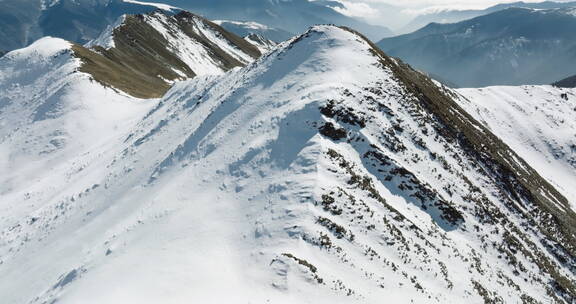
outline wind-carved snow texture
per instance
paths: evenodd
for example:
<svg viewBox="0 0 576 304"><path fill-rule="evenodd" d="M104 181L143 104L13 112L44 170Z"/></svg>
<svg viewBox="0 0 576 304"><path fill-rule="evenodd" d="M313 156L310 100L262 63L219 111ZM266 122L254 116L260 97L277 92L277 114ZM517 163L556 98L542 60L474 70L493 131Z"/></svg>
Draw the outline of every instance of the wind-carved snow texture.
<svg viewBox="0 0 576 304"><path fill-rule="evenodd" d="M185 33L180 27L177 20L170 16L160 12L157 12L149 15L145 15L145 21L162 34L169 44L168 48L193 70L198 75L216 75L223 74L225 70L222 63L217 61L211 53L213 50L206 46L205 42L197 39L190 39L189 34ZM223 36L211 27L205 24L206 21L197 16L191 15L186 19L187 24L195 34L209 41L241 63L245 64L255 60L250 55L245 53Z"/></svg>
<svg viewBox="0 0 576 304"><path fill-rule="evenodd" d="M576 211L576 90L572 89L549 86L523 86L519 87L492 87L477 89L461 89L457 91L466 97L460 100L460 104L479 121L485 124L492 132L500 137L545 178L547 179L572 202L572 206Z"/></svg>
<svg viewBox="0 0 576 304"><path fill-rule="evenodd" d="M24 167L12 156L5 161L10 183L1 182L0 297L4 303L175 303L190 302L351 303L412 302L418 303L567 302L574 301L574 260L573 239L561 245L562 231L549 232L539 225L542 212L527 198L500 184L498 178L461 143L447 136L447 127L413 95L395 71L402 68L380 54L363 38L348 30L330 26L316 26L298 38L285 42L252 64L219 76L203 76L177 83L161 100L128 100L96 84L80 81L81 90L95 90L108 98L87 98L94 102L125 109L106 108L105 122L93 123L101 109L81 104L87 99L68 99L47 126L31 120L29 115L15 117L16 110L1 112L0 121L14 118L22 124L3 137L1 147L10 155L20 155L27 148ZM47 133L56 130L85 145L63 147L45 155L34 141L22 142L26 136L40 130ZM18 113L32 113L37 106L14 97L7 107L20 107ZM100 132L74 132L82 124ZM82 91L76 96L92 96Z"/></svg>

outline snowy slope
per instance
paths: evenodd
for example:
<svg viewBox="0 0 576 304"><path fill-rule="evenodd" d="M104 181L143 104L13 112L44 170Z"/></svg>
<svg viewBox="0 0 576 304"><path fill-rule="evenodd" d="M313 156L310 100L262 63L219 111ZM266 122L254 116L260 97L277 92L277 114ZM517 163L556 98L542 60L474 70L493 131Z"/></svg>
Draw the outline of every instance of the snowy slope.
<svg viewBox="0 0 576 304"><path fill-rule="evenodd" d="M173 15L162 11L156 11L148 14L124 15L100 34L98 38L91 41L84 46L73 44L74 55L82 61L80 71L91 74L96 81L139 98L159 98L177 81L204 75L220 75L232 69L244 66L262 55L257 46L227 31L215 24L191 13L183 11Z"/></svg>
<svg viewBox="0 0 576 304"><path fill-rule="evenodd" d="M55 198L47 196L51 187L70 186L70 175L72 171L82 172L84 160L97 161L102 155L101 153L114 145L120 135L134 124L133 118L140 116L150 108L151 104L119 94L94 82L89 75L77 72L81 62L73 57L70 43L56 38L43 38L26 48L9 53L0 60L0 89L3 93L0 99L0 191L0 215L4 230L15 218L25 218L41 210L43 205ZM2 241L4 247L9 240L3 235Z"/></svg>
<svg viewBox="0 0 576 304"><path fill-rule="evenodd" d="M33 170L28 178L15 181L0 193L4 217L0 224L0 296L4 303L227 303L381 303L383 298L391 302L439 303L548 301L572 302L576 296L575 266L574 215L566 201L523 161L453 103L449 95L426 78L380 53L374 46L352 31L330 26L316 26L302 36L281 44L251 65L220 75L202 76L178 83L161 99L147 102L125 101L139 110L118 112L130 115L89 150L80 150L52 170ZM18 134L2 142L2 149L13 150L13 142L26 137ZM14 177L23 176L27 171L6 161ZM12 119L14 112L1 112L0 119ZM24 121L26 128L37 128L37 121Z"/></svg>
<svg viewBox="0 0 576 304"><path fill-rule="evenodd" d="M190 39L193 34L205 39L216 45L216 47L225 52L241 63L245 64L250 62L255 58L246 53L231 41L224 36L203 18L192 14L180 14L173 17L161 12L155 12L144 16L144 21L149 24L157 31L161 33L168 42L170 50L185 62L197 75L216 74L223 74L223 63L217 61L211 53L213 52L210 47L205 45L205 41L198 39ZM186 22L186 28L182 28L177 24L180 22ZM193 33L189 33L190 29Z"/></svg>
<svg viewBox="0 0 576 304"><path fill-rule="evenodd" d="M181 12L175 15L166 13L162 11L157 11L147 14L132 16L123 16L114 24L109 27L96 39L85 45L92 48L99 46L107 50L133 47L134 31L141 36L135 36L145 41L139 41L145 52L151 52L147 49L155 45L162 50L153 50L161 54L167 51L184 64L187 70L182 70L176 66L173 70L183 77L190 77L188 69L195 75L216 75L221 74L233 67L242 66L252 61L260 55L259 49L242 39L201 17L188 12ZM124 42L124 46L116 45L116 40Z"/></svg>
<svg viewBox="0 0 576 304"><path fill-rule="evenodd" d="M576 144L576 90L560 88L549 86L522 86L520 87L490 87L478 89L461 89L457 91L465 97L460 104L479 121L486 125L492 132L504 140L515 151L543 176L556 186L572 203L572 207L576 210Z"/></svg>

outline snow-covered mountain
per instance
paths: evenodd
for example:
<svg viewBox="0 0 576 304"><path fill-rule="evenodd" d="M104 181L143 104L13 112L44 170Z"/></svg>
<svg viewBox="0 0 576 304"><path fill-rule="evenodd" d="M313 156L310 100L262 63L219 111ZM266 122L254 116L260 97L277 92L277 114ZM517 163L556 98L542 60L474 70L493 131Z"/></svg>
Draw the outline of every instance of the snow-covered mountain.
<svg viewBox="0 0 576 304"><path fill-rule="evenodd" d="M163 95L175 81L199 76L220 75L230 69L243 66L259 56L259 50L245 41L202 18L186 12L170 15L158 11L150 14L125 16L85 47L61 39L48 37L38 40L29 47L11 52L0 59L0 170L0 193L4 194L21 181L59 162L67 162L75 156L91 151L110 138L118 135L123 126L128 126L134 117L139 117L149 110L152 103L132 97L158 97ZM0 199L2 208L13 208ZM10 213L0 212L2 219ZM9 173L13 169L17 169L14 174Z"/></svg>
<svg viewBox="0 0 576 304"><path fill-rule="evenodd" d="M84 43L95 38L98 34L121 15L147 13L158 9L177 14L180 8L192 10L211 19L244 20L244 22L227 21L224 27L244 37L249 33L241 34L243 25L261 23L269 27L265 36L269 39L279 42L291 37L291 33L300 33L311 25L329 23L351 26L366 33L375 40L393 35L388 28L381 26L374 26L360 20L343 15L323 2L304 0L284 0L280 1L256 0L233 1L227 0L170 0L146 1L124 0L1 0L0 5L0 52L21 48L44 36L53 36L79 43Z"/></svg>
<svg viewBox="0 0 576 304"><path fill-rule="evenodd" d="M161 97L175 81L202 75L219 75L231 69L244 66L260 56L259 47L223 29L217 25L203 18L188 12L180 12L176 14L168 14L161 11L156 11L152 13L140 15L127 15L118 19L116 23L109 27L97 38L87 43L85 47L73 45L74 55L83 62L80 71L90 74L95 80L140 98Z"/></svg>
<svg viewBox="0 0 576 304"><path fill-rule="evenodd" d="M383 40L378 43L381 48L392 56L396 56L417 68L440 78L438 79L463 87L477 87L497 85L550 84L560 79L573 75L576 70L576 37L573 33L576 28L576 8L545 10L510 8L498 12L453 24L431 24L413 33Z"/></svg>
<svg viewBox="0 0 576 304"><path fill-rule="evenodd" d="M311 26L317 24L332 24L348 26L360 31L372 39L377 40L394 35L387 27L370 24L358 18L348 17L334 7L342 5L336 1L302 0L244 0L240 1L222 0L163 0L163 2L192 11L199 13L210 19L219 20L232 20L263 24L269 27L283 30L292 33L301 33ZM285 40L281 38L278 42ZM274 40L275 38L267 37Z"/></svg>
<svg viewBox="0 0 576 304"><path fill-rule="evenodd" d="M576 298L576 216L570 202L521 157L459 106L462 97L381 52L363 36L346 28L317 25L302 35L281 44L251 64L221 75L209 75L178 82L161 99L139 100L106 88L76 69L81 62L71 56L69 43L49 38L0 59L0 84L15 97L0 103L0 172L0 208L0 297L3 303L180 303L184 302L329 303L381 303L383 299L395 302L439 303L546 302L572 303Z"/></svg>
<svg viewBox="0 0 576 304"><path fill-rule="evenodd" d="M485 9L456 10L454 9L436 9L419 14L399 31L402 34L413 32L431 23L456 23L510 8L546 9L554 9L576 7L576 2L557 2L551 1L535 2L521 2L503 3L489 7Z"/></svg>

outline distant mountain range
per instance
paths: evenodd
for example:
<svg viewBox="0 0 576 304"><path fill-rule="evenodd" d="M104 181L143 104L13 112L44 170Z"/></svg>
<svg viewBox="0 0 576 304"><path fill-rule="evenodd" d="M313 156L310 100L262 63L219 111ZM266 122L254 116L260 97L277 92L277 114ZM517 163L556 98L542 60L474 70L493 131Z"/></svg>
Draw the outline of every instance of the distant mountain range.
<svg viewBox="0 0 576 304"><path fill-rule="evenodd" d="M576 2L560 2L547 1L543 2L531 3L522 2L506 3L500 4L481 10L453 10L445 9L419 15L408 24L398 31L401 34L413 32L431 23L455 23L510 8L521 8L544 9L550 9L576 7Z"/></svg>
<svg viewBox="0 0 576 304"><path fill-rule="evenodd" d="M562 80L554 83L555 86L569 88L576 88L576 75L569 77Z"/></svg>
<svg viewBox="0 0 576 304"><path fill-rule="evenodd" d="M229 21L231 20L214 20L213 22L219 25L225 29L241 37L245 37L251 34L257 34L267 38L273 41L280 42L288 39L294 36L295 34L289 32L281 29L275 28L255 22Z"/></svg>
<svg viewBox="0 0 576 304"><path fill-rule="evenodd" d="M457 86L472 87L493 85L548 84L573 74L576 68L576 9L572 8L545 10L510 8L487 15L454 24L443 24L433 23L413 33L381 40L378 44L385 52L402 59L417 68Z"/></svg>
<svg viewBox="0 0 576 304"><path fill-rule="evenodd" d="M161 5L147 4L135 1L112 0L4 0L0 2L0 52L20 48L28 45L38 39L45 36L53 36L80 43L84 43L95 38L109 25L123 14L136 14L148 12L161 8L171 10L170 5Z"/></svg>
<svg viewBox="0 0 576 304"><path fill-rule="evenodd" d="M284 0L245 0L241 1L219 0L166 0L162 2L203 14L210 19L218 20L253 21L292 33L299 33L316 24L335 24L351 27L367 35L370 39L377 40L394 35L389 29L383 26L371 25L357 19L346 16L333 9L333 7L342 5L335 1Z"/></svg>
<svg viewBox="0 0 576 304"><path fill-rule="evenodd" d="M44 36L53 36L80 43L84 43L94 38L108 25L112 23L123 14L136 14L149 12L156 9L163 9L174 13L178 11L177 7L188 9L198 12L211 19L226 20L222 25L231 31L245 36L251 33L256 33L275 41L282 41L314 24L336 24L349 26L364 32L373 40L391 36L392 32L387 27L371 25L359 20L343 15L332 8L340 3L329 1L289 0L285 1L251 0L244 1L210 0L189 1L185 0L169 0L161 1L169 4L158 4L127 0L2 0L0 4L0 53L23 47ZM250 24L263 24L267 30L250 28Z"/></svg>

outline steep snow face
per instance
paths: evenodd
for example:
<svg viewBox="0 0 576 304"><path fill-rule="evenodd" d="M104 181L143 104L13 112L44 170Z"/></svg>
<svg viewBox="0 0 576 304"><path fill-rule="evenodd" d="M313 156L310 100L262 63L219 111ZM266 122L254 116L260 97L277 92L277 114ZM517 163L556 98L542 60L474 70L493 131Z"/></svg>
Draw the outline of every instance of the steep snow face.
<svg viewBox="0 0 576 304"><path fill-rule="evenodd" d="M200 17L188 12L180 12L174 15L159 11L148 14L124 16L102 33L99 38L88 43L85 48L75 45L73 48L77 57L81 59L83 64L81 70L92 75L97 81L141 98L160 98L176 81L203 75L220 75L232 69L243 66L259 57L261 53L257 47L249 42Z"/></svg>
<svg viewBox="0 0 576 304"><path fill-rule="evenodd" d="M167 14L161 11L157 11L152 13L139 16L129 16L131 22L126 22L126 15L103 32L99 38L88 43L88 47L100 46L106 49L116 47L115 40L117 40L118 31L128 32L128 36L132 38L131 32L135 23L142 23L150 27L156 34L160 34L165 41L161 41L161 46L184 63L196 75L220 75L232 67L244 65L252 61L260 55L257 48L232 34L225 31L209 21L198 16L186 12L182 12L176 15ZM184 77L189 73L175 68L176 72ZM153 33L146 33L145 39L150 37ZM147 41L142 43L146 45Z"/></svg>
<svg viewBox="0 0 576 304"><path fill-rule="evenodd" d="M523 192L514 171L503 178L511 184L506 189L499 171L492 172L490 160L483 162L469 147L450 135L452 131L425 107L398 72L403 67L379 53L366 40L349 30L319 25L298 38L284 43L249 66L221 75L202 76L178 83L145 114L134 110L129 127L118 127L105 142L63 164L61 170L42 171L43 180L32 175L20 189L0 192L0 202L18 211L23 201L30 201L28 211L17 213L8 208L3 214L0 250L0 296L5 303L180 303L184 302L329 303L381 303L384 298L392 302L445 303L536 300L545 302L551 299L568 302L574 300L574 242L546 212L567 207L552 191L538 190L558 206L539 207L537 199ZM479 124L470 120L470 129L488 139L492 136ZM527 167L522 160L503 156L507 160ZM569 209L562 221L575 218ZM12 173L19 176L22 169L15 167ZM462 110L445 105L452 113ZM431 90L441 96L439 87Z"/></svg>
<svg viewBox="0 0 576 304"><path fill-rule="evenodd" d="M174 53L178 54L180 58L196 71L200 71L199 75L218 73L223 73L219 63L215 62L210 53L210 50L199 41L189 40L189 35L180 29L175 20L165 14L159 13L154 13L145 17L147 22L150 24L169 41L171 49ZM240 62L245 64L251 62L254 58L244 52L211 26L207 24L207 20L195 15L190 14L182 19L187 23L188 29L191 29L196 35L209 41L233 57Z"/></svg>
<svg viewBox="0 0 576 304"><path fill-rule="evenodd" d="M576 210L576 143L576 89L568 89L549 86L523 86L519 87L490 87L478 89L462 89L456 90L466 98L460 99L460 105L498 136L568 198L572 206Z"/></svg>
<svg viewBox="0 0 576 304"><path fill-rule="evenodd" d="M164 36L169 43L170 50L175 53L189 66L199 75L216 74L216 75L221 74L224 72L219 63L211 56L209 51L201 42L189 38L187 34L180 30L178 26L171 26L170 17L163 14L153 14L146 17L146 22L148 23ZM200 28L205 29L205 27L195 27L194 30L197 33L201 33ZM247 56L245 62L248 62ZM241 58L244 56L238 57L235 58Z"/></svg>

